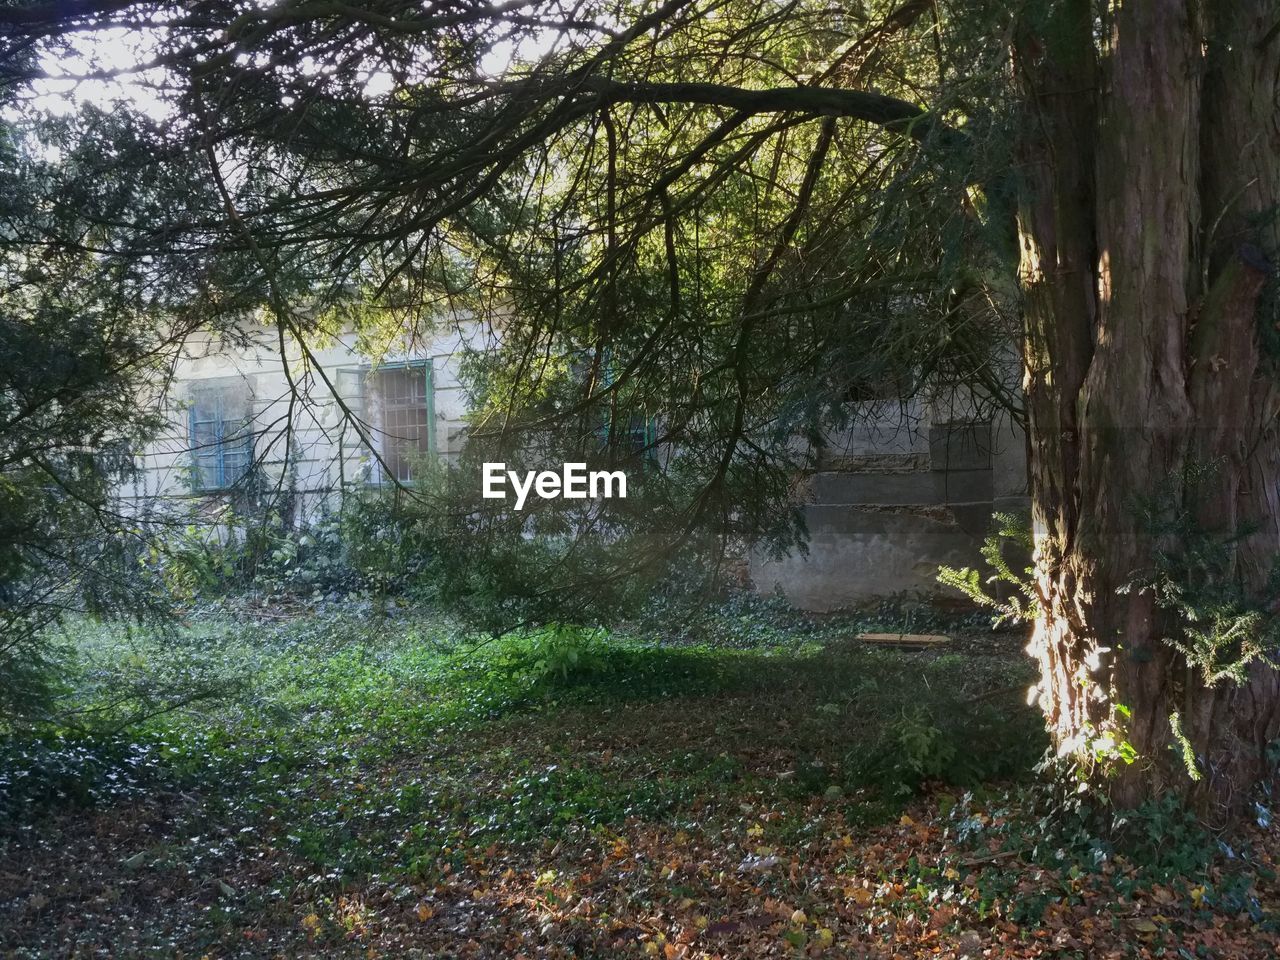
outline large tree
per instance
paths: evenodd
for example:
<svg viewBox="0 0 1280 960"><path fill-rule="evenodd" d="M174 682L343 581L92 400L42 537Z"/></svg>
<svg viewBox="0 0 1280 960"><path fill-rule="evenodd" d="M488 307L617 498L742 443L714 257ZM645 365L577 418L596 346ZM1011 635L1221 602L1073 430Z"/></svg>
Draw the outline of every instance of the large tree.
<svg viewBox="0 0 1280 960"><path fill-rule="evenodd" d="M282 331L305 341L317 318L358 298L361 315L409 325L449 304L505 315L503 346L478 375L484 412L477 438L541 437L561 446L655 416L679 455L660 479L662 510L626 521L659 551L705 527L788 538L773 518L801 436L819 437L862 384L890 378L915 390L965 387L1025 418L1030 438L1040 703L1060 746L1129 803L1170 787L1232 804L1269 771L1269 750L1280 728L1280 683L1270 664L1280 532L1276 293L1280 7L1273 0L824 3L773 0L511 3L287 0L268 6L212 0L192 5L91 0L0 6L0 23L14 50L29 51L114 24L149 31L148 57L165 75L181 117L157 144L156 156L202 156L219 197L204 217L164 235L202 232L258 265L254 281ZM1021 352L1023 401L1009 394L1002 346Z"/></svg>
<svg viewBox="0 0 1280 960"><path fill-rule="evenodd" d="M1277 88L1279 11L1273 3L1125 3L1098 32L1086 4L1061 4L1017 36L1013 52L1027 114L1020 152L1026 175L1019 206L1020 280L1025 296L1025 385L1033 442L1032 487L1038 533L1037 586L1044 608L1033 645L1042 663L1041 702L1060 742L1073 743L1107 727L1118 727L1141 758L1123 784L1133 799L1170 780L1167 758L1175 745L1188 767L1219 795L1238 795L1267 769L1280 706L1277 674L1266 661L1276 638L1267 618L1247 611L1275 605L1280 531L1280 443L1275 267L1280 170Z"/></svg>

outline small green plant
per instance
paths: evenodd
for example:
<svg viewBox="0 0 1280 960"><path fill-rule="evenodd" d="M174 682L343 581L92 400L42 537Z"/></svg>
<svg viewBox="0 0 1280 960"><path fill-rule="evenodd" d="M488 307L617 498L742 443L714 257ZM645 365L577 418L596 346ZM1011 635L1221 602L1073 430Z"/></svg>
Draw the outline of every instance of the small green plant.
<svg viewBox="0 0 1280 960"><path fill-rule="evenodd" d="M902 766L912 777L922 780L943 777L952 767L956 759L958 747L933 721L926 709L915 708L904 710L891 729L891 734L899 746Z"/></svg>
<svg viewBox="0 0 1280 960"><path fill-rule="evenodd" d="M592 673L600 664L600 649L604 634L603 630L553 623L532 635L525 665L525 672L539 685L566 685L583 675Z"/></svg>
<svg viewBox="0 0 1280 960"><path fill-rule="evenodd" d="M1020 574L1013 569L1006 555L1006 550L1029 556L1034 548L1034 540L1028 517L998 512L993 515L994 531L985 538L980 552L986 564L994 572L984 581L977 569L968 567L958 568L941 566L937 580L961 592L978 605L995 610L994 626L1006 623L1022 623L1038 618L1041 612L1033 580L1033 567L1027 567ZM1013 588L1005 598L988 592L986 588L1001 583L1008 584Z"/></svg>
<svg viewBox="0 0 1280 960"><path fill-rule="evenodd" d="M1278 668L1273 654L1280 642L1280 560L1275 560L1265 582L1252 584L1242 573L1238 547L1256 530L1247 524L1232 528L1206 528L1199 512L1206 499L1204 488L1223 467L1220 462L1190 464L1165 484L1159 495L1134 503L1141 523L1153 544L1151 563L1118 592L1148 593L1157 605L1177 618L1178 628L1166 632L1163 640L1181 655L1206 689L1225 684L1245 685L1255 667ZM1170 733L1190 780L1202 778L1191 739L1185 731L1183 714L1175 710L1168 717Z"/></svg>
<svg viewBox="0 0 1280 960"><path fill-rule="evenodd" d="M1256 662L1276 668L1269 655L1280 640L1280 619L1271 608L1280 593L1280 561L1275 566L1265 587L1255 596L1248 595L1233 577L1235 547L1251 531L1245 530L1229 535L1216 535L1201 528L1189 510L1183 509L1166 518L1149 509L1143 520L1153 534L1179 545L1174 550L1155 550L1153 570L1123 587L1121 592L1150 592L1160 607L1176 612L1182 625L1181 633L1172 633L1166 640L1200 673L1202 682L1209 688L1223 682L1245 683L1249 667Z"/></svg>
<svg viewBox="0 0 1280 960"><path fill-rule="evenodd" d="M1024 735L1013 741L1006 735L1010 716L990 705L957 703L944 696L926 697L926 702L905 707L866 744L848 754L844 766L846 783L853 789L867 788L886 798L914 794L931 782L970 787L984 781L1026 777L1046 746L1044 734L1029 722Z"/></svg>

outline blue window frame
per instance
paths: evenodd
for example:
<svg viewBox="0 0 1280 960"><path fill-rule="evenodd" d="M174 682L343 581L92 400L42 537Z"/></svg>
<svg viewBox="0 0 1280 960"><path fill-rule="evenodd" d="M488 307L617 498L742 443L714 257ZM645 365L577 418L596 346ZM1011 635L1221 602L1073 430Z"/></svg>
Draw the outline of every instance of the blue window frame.
<svg viewBox="0 0 1280 960"><path fill-rule="evenodd" d="M189 441L194 463L194 487L202 492L228 489L245 476L252 461L252 435L249 429L249 408L247 386L240 377L198 383L192 387L189 414Z"/></svg>

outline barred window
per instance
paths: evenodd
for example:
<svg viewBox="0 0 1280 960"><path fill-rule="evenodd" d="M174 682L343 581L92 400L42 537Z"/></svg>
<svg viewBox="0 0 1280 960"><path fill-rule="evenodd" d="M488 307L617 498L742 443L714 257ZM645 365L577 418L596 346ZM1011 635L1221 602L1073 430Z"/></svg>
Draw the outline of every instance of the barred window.
<svg viewBox="0 0 1280 960"><path fill-rule="evenodd" d="M380 410L381 451L386 471L400 483L413 483L415 466L433 450L431 411L431 371L428 364L379 369L374 375L374 384Z"/></svg>

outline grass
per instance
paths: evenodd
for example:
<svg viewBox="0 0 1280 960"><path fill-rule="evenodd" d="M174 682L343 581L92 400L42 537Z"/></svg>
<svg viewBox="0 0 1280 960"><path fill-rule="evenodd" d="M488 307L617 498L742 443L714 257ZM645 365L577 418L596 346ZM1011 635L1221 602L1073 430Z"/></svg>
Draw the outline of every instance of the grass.
<svg viewBox="0 0 1280 960"><path fill-rule="evenodd" d="M672 708L681 724L710 743L736 745L754 756L794 753L798 767L787 789L800 793L842 788L875 788L906 795L928 779L971 784L1023 770L1043 744L1032 712L1015 707L1018 683L1031 678L1024 664L1003 657L905 654L850 645L772 644L750 649L663 645L572 630L476 644L459 641L447 625L408 620L369 623L339 615L254 627L211 619L162 635L84 624L70 639L78 653L61 710L76 722L35 739L11 733L5 744L0 809L13 819L30 819L53 802L106 803L155 781L177 787L236 786L236 795L252 803L262 783L349 768L366 770L411 751L475 750L493 736L536 724L616 726L612 714L656 713ZM1019 736L993 735L1012 720L1020 724Z"/></svg>
<svg viewBox="0 0 1280 960"><path fill-rule="evenodd" d="M309 943L362 923L337 902L355 888L434 890L499 855L521 864L546 864L553 849L597 850L617 843L640 825L705 837L736 828L750 810L762 813L749 842L760 849L800 847L815 840L814 805L851 831L889 824L926 790L981 791L985 783L1025 777L1044 744L1038 718L1020 702L1028 667L1007 655L903 653L815 641L814 631L769 632L768 643L746 648L741 617L734 618L732 642L670 645L645 638L559 629L481 645L465 641L447 624L411 618L372 622L336 614L265 626L206 619L164 636L84 624L71 638L79 664L68 678L63 707L76 722L40 739L10 733L0 758L0 806L16 829L0 832L0 859L64 861L85 844L75 833L93 811L117 833L112 817L152 817L162 825L123 831L97 870L158 892L134 914L98 913L77 944L131 930L139 952L222 944L237 931L280 926ZM28 945L53 933L30 918L16 927ZM165 890L185 903L155 914ZM194 691L200 694L173 711L161 707Z"/></svg>

